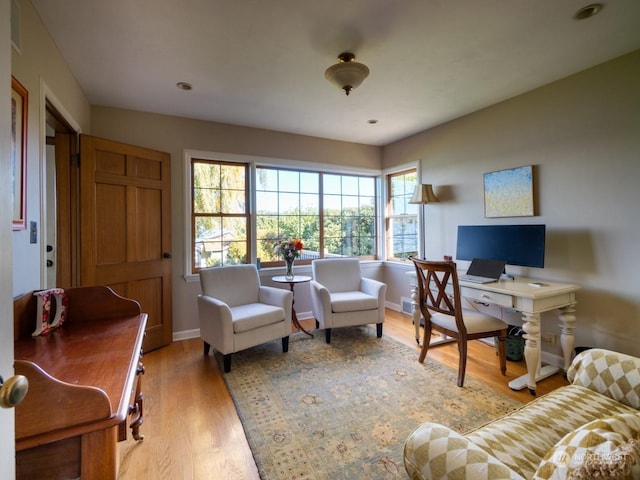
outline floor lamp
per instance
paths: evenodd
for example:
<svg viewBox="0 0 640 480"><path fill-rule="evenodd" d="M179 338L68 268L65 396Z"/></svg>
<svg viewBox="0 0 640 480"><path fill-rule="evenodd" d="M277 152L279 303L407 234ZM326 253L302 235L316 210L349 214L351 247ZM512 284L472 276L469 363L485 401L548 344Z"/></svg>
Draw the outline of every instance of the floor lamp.
<svg viewBox="0 0 640 480"><path fill-rule="evenodd" d="M421 204L423 207L420 212L420 224L421 230L422 258L426 258L426 246L425 239L426 235L425 224L425 205L429 203L436 203L440 201L434 193L431 184L420 184L415 187L413 195L408 203L413 204Z"/></svg>

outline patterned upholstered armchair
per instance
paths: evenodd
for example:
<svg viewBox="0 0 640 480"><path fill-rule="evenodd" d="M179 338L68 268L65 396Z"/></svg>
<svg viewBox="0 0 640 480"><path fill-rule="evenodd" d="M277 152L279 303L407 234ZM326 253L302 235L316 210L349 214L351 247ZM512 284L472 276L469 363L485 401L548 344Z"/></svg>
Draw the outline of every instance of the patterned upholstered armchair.
<svg viewBox="0 0 640 480"><path fill-rule="evenodd" d="M567 372L571 385L562 387L527 404L515 411L463 435L439 424L427 423L420 425L406 440L404 452L405 467L411 479L584 479L601 478L640 479L640 359L631 356L600 349L591 349L577 355Z"/></svg>

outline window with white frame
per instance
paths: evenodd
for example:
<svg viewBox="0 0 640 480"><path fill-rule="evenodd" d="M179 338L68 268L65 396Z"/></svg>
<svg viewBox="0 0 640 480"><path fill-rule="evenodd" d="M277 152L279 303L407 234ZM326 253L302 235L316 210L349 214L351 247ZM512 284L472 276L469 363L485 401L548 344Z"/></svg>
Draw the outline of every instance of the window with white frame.
<svg viewBox="0 0 640 480"><path fill-rule="evenodd" d="M313 259L334 256L354 256L363 259L375 259L377 250L376 233L379 220L377 202L377 177L373 175L341 174L280 167L256 166L253 170L250 163L201 158L187 154L191 199L190 203L189 268L191 274L197 273L200 268L250 262L259 257L263 267L284 265L273 249L278 242L295 238L302 240L304 247L298 263L308 263ZM255 208L250 208L252 196L255 195Z"/></svg>
<svg viewBox="0 0 640 480"><path fill-rule="evenodd" d="M418 205L409 203L417 181L417 172L414 168L407 170L387 175L387 190L388 194L386 232L387 260L404 261L410 256L418 254Z"/></svg>
<svg viewBox="0 0 640 480"><path fill-rule="evenodd" d="M275 245L280 241L298 238L303 242L303 248L299 261L310 259L319 258L320 246L320 174L316 172L301 171L266 167L256 167L256 223L257 257L261 259L262 265L268 267L282 263L274 250Z"/></svg>
<svg viewBox="0 0 640 480"><path fill-rule="evenodd" d="M249 233L250 225L248 191L248 165L244 164L193 158L191 162L192 196L191 235L193 245L191 251L191 269L193 274L203 267L219 266L242 263L246 263L250 257Z"/></svg>
<svg viewBox="0 0 640 480"><path fill-rule="evenodd" d="M376 179L372 176L345 175L312 171L307 171L259 166L256 170L256 221L257 255L261 260L263 266L274 266L282 263L274 251L274 246L277 242L296 238L300 239L304 246L299 262L307 263L314 259L335 256L354 256L362 258L376 258Z"/></svg>

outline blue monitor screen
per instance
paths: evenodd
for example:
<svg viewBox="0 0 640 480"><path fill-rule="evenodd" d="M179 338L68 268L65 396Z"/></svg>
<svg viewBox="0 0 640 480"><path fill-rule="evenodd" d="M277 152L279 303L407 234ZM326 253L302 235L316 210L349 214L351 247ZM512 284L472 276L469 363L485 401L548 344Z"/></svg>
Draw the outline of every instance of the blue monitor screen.
<svg viewBox="0 0 640 480"><path fill-rule="evenodd" d="M456 258L460 260L470 260L477 258L500 260L504 260L510 265L525 266L543 268L545 252L545 225L497 225L463 226L458 226Z"/></svg>

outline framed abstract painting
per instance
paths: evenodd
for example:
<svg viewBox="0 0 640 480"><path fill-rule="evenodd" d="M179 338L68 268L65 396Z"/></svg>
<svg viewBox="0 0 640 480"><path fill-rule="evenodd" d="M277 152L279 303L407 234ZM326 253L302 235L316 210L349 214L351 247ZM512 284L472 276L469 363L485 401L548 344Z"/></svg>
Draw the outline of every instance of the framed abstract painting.
<svg viewBox="0 0 640 480"><path fill-rule="evenodd" d="M485 218L511 217L534 216L533 175L533 166L524 166L516 168L491 172L484 174L484 196Z"/></svg>

